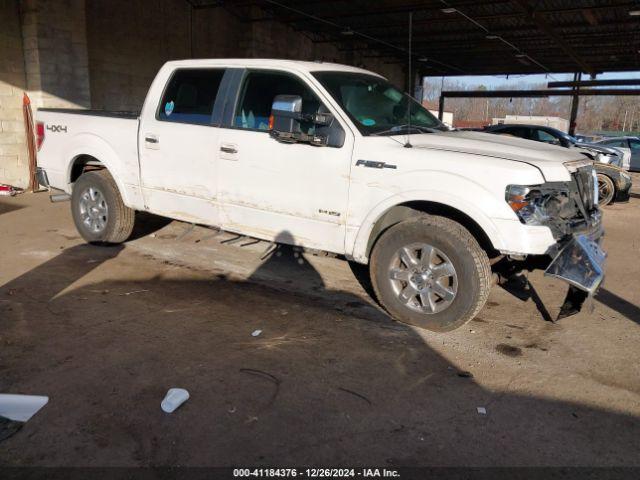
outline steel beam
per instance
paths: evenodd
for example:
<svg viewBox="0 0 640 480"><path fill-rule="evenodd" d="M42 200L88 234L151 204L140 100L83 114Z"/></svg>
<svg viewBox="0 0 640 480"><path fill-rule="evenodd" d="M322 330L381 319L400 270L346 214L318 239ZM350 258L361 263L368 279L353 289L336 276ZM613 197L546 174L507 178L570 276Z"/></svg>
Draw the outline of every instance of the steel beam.
<svg viewBox="0 0 640 480"><path fill-rule="evenodd" d="M575 96L574 90L502 90L492 91L476 90L474 91L443 91L441 95L448 98L541 98L557 96ZM640 96L640 88L634 89L581 89L579 95L582 96Z"/></svg>
<svg viewBox="0 0 640 480"><path fill-rule="evenodd" d="M577 82L575 81L564 81L548 82L547 87L550 88L564 88L585 87L608 86L640 86L640 78L638 79L619 79L597 80L589 80Z"/></svg>

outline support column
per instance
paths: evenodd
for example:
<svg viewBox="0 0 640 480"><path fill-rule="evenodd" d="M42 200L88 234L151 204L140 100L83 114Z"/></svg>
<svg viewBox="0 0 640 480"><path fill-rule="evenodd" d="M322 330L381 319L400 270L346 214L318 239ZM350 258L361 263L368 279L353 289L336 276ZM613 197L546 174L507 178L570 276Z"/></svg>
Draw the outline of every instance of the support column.
<svg viewBox="0 0 640 480"><path fill-rule="evenodd" d="M0 5L0 18L2 18L2 28L0 28L0 183L7 184L22 188L27 188L28 170L28 158L24 130L22 108L22 96L26 86L19 6L17 1L2 1Z"/></svg>
<svg viewBox="0 0 640 480"><path fill-rule="evenodd" d="M569 135L574 136L576 128L576 122L579 105L579 86L577 85L573 88L574 94L572 98L571 110L569 124ZM581 79L581 72L579 72L574 74L574 82L579 82Z"/></svg>

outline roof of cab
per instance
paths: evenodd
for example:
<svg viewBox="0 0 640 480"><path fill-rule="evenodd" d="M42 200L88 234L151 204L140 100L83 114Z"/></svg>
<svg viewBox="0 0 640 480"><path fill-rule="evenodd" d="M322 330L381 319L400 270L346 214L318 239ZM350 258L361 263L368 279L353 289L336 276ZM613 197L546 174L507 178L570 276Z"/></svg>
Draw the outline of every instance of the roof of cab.
<svg viewBox="0 0 640 480"><path fill-rule="evenodd" d="M193 59L170 61L164 65L176 67L210 67L214 66L227 67L250 68L272 68L295 69L301 71L311 72L324 71L335 71L361 73L379 76L379 74L363 69L351 66L341 64L333 63L302 61L281 59L262 59L240 58L226 59L220 58L218 59Z"/></svg>

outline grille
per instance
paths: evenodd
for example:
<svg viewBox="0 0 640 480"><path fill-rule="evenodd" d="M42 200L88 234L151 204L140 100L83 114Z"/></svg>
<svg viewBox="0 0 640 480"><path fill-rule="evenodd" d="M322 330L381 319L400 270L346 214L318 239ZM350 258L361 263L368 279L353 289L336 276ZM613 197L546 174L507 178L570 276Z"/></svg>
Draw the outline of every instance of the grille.
<svg viewBox="0 0 640 480"><path fill-rule="evenodd" d="M590 212L595 209L595 192L596 190L595 179L592 166L586 166L578 169L577 171L573 173L573 177L576 183L581 201L586 211Z"/></svg>

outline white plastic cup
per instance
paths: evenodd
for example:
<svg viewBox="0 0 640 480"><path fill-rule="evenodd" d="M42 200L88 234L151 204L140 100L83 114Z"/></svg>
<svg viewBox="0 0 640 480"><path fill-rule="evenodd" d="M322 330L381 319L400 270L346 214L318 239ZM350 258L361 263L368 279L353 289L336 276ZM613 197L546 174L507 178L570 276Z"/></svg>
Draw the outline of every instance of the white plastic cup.
<svg viewBox="0 0 640 480"><path fill-rule="evenodd" d="M49 398L46 396L39 396L12 394L0 394L0 416L7 418L14 421L26 422L45 405L48 403Z"/></svg>
<svg viewBox="0 0 640 480"><path fill-rule="evenodd" d="M189 394L187 390L180 388L170 388L165 397L161 403L161 407L163 411L167 413L172 413L182 404L189 399Z"/></svg>

